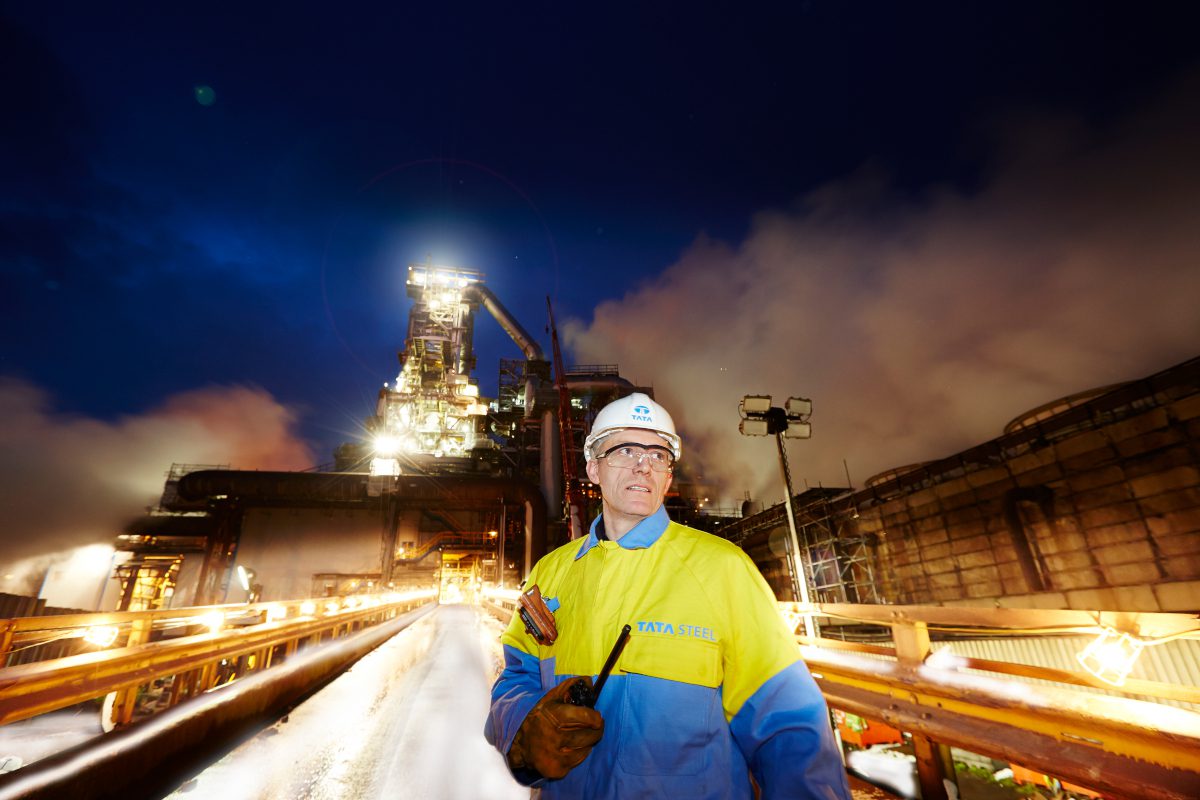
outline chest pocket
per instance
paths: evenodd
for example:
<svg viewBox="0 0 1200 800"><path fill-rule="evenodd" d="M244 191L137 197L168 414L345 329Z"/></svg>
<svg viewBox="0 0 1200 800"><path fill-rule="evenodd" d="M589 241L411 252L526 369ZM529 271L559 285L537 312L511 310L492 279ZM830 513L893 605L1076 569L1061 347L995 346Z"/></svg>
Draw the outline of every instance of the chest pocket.
<svg viewBox="0 0 1200 800"><path fill-rule="evenodd" d="M712 688L721 685L720 650L717 644L708 641L683 637L651 636L633 634L619 662L620 671Z"/></svg>
<svg viewBox="0 0 1200 800"><path fill-rule="evenodd" d="M617 763L620 769L632 774L646 776L695 776L708 769L713 741L728 736L720 701L720 648L714 643L693 639L634 635L621 657L620 668L625 674L624 718L627 722L622 729Z"/></svg>

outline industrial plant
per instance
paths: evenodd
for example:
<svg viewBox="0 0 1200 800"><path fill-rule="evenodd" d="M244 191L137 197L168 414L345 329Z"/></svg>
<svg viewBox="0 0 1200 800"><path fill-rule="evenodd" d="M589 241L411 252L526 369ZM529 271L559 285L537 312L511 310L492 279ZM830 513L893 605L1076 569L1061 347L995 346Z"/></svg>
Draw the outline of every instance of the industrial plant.
<svg viewBox="0 0 1200 800"><path fill-rule="evenodd" d="M866 775L872 759L906 758L896 793L938 800L972 784L972 770L1058 791L1061 798L1200 797L1200 507L1200 357L1155 374L1056 400L1012 420L995 438L939 460L895 468L868 479L863 487L809 487L771 508L714 514L682 468L664 502L672 518L726 539L747 551L768 583L832 712L850 771ZM190 464L172 465L159 504L123 530L98 609L47 609L39 598L5 597L0 725L98 701L106 730L149 721L249 675L265 678L230 697L222 721L284 710L439 605L471 604L507 623L529 569L548 550L584 535L600 507L599 491L586 478L581 444L598 411L613 400L654 387L633 385L613 364L565 365L549 300L549 356L474 270L425 263L408 266L407 292L412 304L396 377L383 385L361 439L338 446L331 463L309 471L269 472ZM81 745L87 768L30 770L52 792L83 792L91 773L113 763L126 783L161 778L161 767L233 723L212 721L201 711L145 746L153 755L119 749L97 760ZM523 357L499 361L495 397L481 395L473 338L481 310L496 319ZM779 426L755 422L756 433L805 430L808 401L793 399Z"/></svg>
<svg viewBox="0 0 1200 800"><path fill-rule="evenodd" d="M408 267L407 292L412 301L397 377L380 388L374 414L365 421L363 440L340 445L329 468L310 472L274 473L194 465L173 465L158 509L133 523L118 542L128 557L119 567L121 610L311 596L334 596L437 585L451 597L473 596L485 586L517 586L538 557L557 544L578 536L597 509L597 496L582 474L581 440L598 408L633 391L653 392L621 378L615 365L563 366L555 328L553 362L485 284L481 272L416 263ZM476 317L482 310L492 315L524 356L499 363L496 398L480 396L473 342Z"/></svg>

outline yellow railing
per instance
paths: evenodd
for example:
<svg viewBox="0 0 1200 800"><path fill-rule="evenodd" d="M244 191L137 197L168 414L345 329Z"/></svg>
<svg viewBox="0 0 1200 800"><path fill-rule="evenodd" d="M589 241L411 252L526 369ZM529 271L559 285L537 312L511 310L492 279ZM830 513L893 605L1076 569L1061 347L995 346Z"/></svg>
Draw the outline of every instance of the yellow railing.
<svg viewBox="0 0 1200 800"><path fill-rule="evenodd" d="M836 620L850 620L890 631L890 642L866 643L823 637L797 637L801 652L831 707L890 724L910 735L917 758L917 770L926 800L946 797L941 778L951 775L950 745L1031 768L1101 792L1106 799L1177 800L1200 797L1200 713L1131 697L1096 694L1083 686L1158 699L1199 703L1200 687L1128 678L1119 689L1102 683L1087 672L933 653L930 632L971 637L997 636L1013 639L1069 634L1087 636L1109 627L1132 633L1150 643L1195 636L1200 624L1195 615L1010 609L780 603L780 613L796 627L805 613L825 619L828 633ZM0 655L67 638L89 643L86 653L0 668L0 723L7 723L116 692L113 720L120 725L131 720L138 688L169 677L168 705L288 657L305 644L341 636L399 615L432 599L434 590L419 594L324 598L278 603L0 620ZM483 603L502 619L512 615L517 591L485 591Z"/></svg>
<svg viewBox="0 0 1200 800"><path fill-rule="evenodd" d="M780 603L781 613L796 625L805 613L889 628L892 642L886 645L797 636L802 655L831 706L891 725L911 735L923 796L928 800L947 797L942 779L953 774L950 745L1049 774L1101 793L1106 798L1177 800L1200 797L1200 713L1144 700L1080 690L1080 686L1156 699L1200 703L1200 687L1126 678L1120 687L1102 681L1082 669L1078 671L954 655L951 649L934 654L930 631L970 638L998 637L1091 636L1110 628L1137 634L1138 641L1151 644L1200 635L1197 615L1100 611L832 604L810 605Z"/></svg>
<svg viewBox="0 0 1200 800"><path fill-rule="evenodd" d="M163 706L167 707L249 672L265 669L296 652L302 646L343 636L382 622L436 598L435 589L405 594L360 595L244 605L212 606L138 612L120 612L34 617L0 620L0 663L7 664L15 651L73 638L83 642L87 652L0 668L0 724L6 724L116 692L110 723L121 725L132 720L139 688L168 677L172 678Z"/></svg>

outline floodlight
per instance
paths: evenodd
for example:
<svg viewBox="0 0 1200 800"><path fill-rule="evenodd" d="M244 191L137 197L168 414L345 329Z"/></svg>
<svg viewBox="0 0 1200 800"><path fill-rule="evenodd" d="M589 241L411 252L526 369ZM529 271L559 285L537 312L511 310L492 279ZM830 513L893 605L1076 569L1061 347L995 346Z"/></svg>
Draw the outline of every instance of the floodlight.
<svg viewBox="0 0 1200 800"><path fill-rule="evenodd" d="M239 564L237 567L237 574L239 582L245 591L250 591L252 582L256 574L253 569L248 569Z"/></svg>
<svg viewBox="0 0 1200 800"><path fill-rule="evenodd" d="M805 422L789 421L787 427L782 434L787 438L795 438L806 439L811 438L811 424Z"/></svg>
<svg viewBox="0 0 1200 800"><path fill-rule="evenodd" d="M1090 673L1101 680L1114 686L1122 686L1146 644L1143 640L1121 633L1110 627L1104 627L1098 637L1076 656L1081 665Z"/></svg>
<svg viewBox="0 0 1200 800"><path fill-rule="evenodd" d="M785 410L789 417L809 417L812 413L812 403L809 399L797 397L791 397L786 401Z"/></svg>
<svg viewBox="0 0 1200 800"><path fill-rule="evenodd" d="M767 412L771 406L771 397L760 395L747 395L742 400L738 409L744 417L748 414L762 414Z"/></svg>
<svg viewBox="0 0 1200 800"><path fill-rule="evenodd" d="M739 424L739 430L743 435L756 436L765 436L769 434L769 424L767 420L763 419L751 419L747 418L742 420Z"/></svg>

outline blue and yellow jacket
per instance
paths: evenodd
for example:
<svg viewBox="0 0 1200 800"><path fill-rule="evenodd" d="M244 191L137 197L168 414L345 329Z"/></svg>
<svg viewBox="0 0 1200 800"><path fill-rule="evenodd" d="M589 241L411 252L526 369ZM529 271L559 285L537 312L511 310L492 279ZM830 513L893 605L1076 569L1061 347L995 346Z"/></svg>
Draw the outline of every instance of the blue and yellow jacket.
<svg viewBox="0 0 1200 800"><path fill-rule="evenodd" d="M825 704L777 610L775 598L753 562L741 549L726 540L671 522L662 507L615 542L597 539L595 521L587 539L566 544L538 561L526 583L538 586L555 616L559 637L552 646L539 646L516 616L502 637L507 666L494 686L485 736L505 754L527 714L549 688L576 675L596 676L624 624L632 625L632 635L595 707L605 720L605 734L586 760L560 781L541 781L542 798L751 798L750 771L768 799L851 800Z"/></svg>

